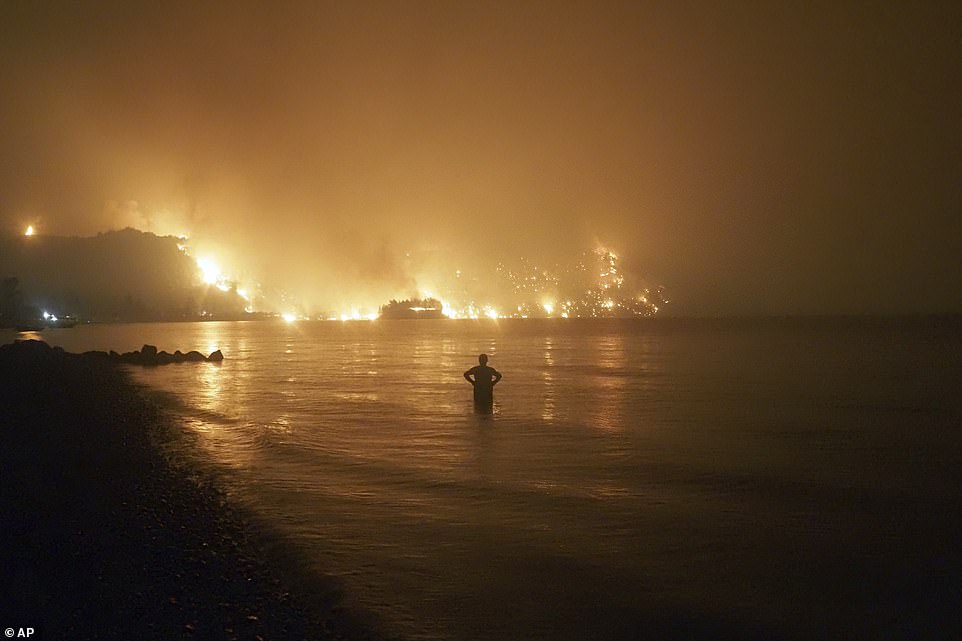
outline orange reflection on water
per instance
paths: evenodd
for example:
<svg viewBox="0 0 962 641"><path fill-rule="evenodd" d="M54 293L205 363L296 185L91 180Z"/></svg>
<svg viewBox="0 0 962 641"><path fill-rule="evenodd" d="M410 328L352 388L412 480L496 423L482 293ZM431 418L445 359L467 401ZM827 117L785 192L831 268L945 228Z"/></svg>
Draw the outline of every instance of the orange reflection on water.
<svg viewBox="0 0 962 641"><path fill-rule="evenodd" d="M592 404L594 410L590 417L590 424L599 428L610 431L625 431L624 396L627 380L628 360L624 337L619 334L604 336L598 347L598 365L601 370L598 383L599 395Z"/></svg>
<svg viewBox="0 0 962 641"><path fill-rule="evenodd" d="M542 417L546 422L553 422L555 418L556 401L555 396L555 379L552 369L555 364L552 352L554 345L551 337L545 337L543 344L543 350L544 366L542 374L544 385Z"/></svg>
<svg viewBox="0 0 962 641"><path fill-rule="evenodd" d="M197 341L209 353L220 349L226 358L222 363L207 363L196 370L195 387L190 400L198 411L186 422L198 439L197 444L219 463L234 469L249 468L255 463L258 451L253 442L258 430L256 426L249 424L242 399L246 398L251 384L250 375L247 370L248 362L245 356L247 344L236 324L216 322L202 324ZM287 430L283 420L277 427L281 430Z"/></svg>

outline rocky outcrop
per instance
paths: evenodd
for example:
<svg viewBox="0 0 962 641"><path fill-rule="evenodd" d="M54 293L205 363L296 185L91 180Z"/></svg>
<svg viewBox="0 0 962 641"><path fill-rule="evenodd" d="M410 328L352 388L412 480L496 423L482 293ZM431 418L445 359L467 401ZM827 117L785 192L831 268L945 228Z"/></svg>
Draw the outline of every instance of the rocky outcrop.
<svg viewBox="0 0 962 641"><path fill-rule="evenodd" d="M191 351L185 354L178 350L172 354L165 351L158 351L156 346L146 344L138 351L127 352L122 354L114 351L89 351L78 354L69 353L58 347L52 347L43 341L33 340L27 340L0 346L0 351L13 350L30 354L37 358L62 358L66 357L94 362L115 362L147 366L152 366L190 362L208 362L219 363L224 360L224 355L219 349L207 357L196 351Z"/></svg>
<svg viewBox="0 0 962 641"><path fill-rule="evenodd" d="M140 351L135 351L118 354L112 352L107 356L123 363L152 366L189 362L214 362L219 363L225 359L221 350L217 350L205 358L200 352L192 351L185 354L178 350L173 353L158 350L156 346L145 344Z"/></svg>

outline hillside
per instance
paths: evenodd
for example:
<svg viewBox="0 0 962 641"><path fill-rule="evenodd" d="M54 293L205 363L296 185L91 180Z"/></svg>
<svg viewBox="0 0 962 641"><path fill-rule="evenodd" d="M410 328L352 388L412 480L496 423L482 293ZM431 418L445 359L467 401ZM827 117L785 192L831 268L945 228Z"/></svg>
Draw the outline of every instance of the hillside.
<svg viewBox="0 0 962 641"><path fill-rule="evenodd" d="M91 237L21 236L0 238L0 279L16 278L19 291L16 304L20 318L34 318L45 310L60 316L69 314L86 320L112 321L175 320L197 318L203 310L216 317L235 317L243 314L244 301L233 292L222 292L199 282L195 261L178 249L178 238L162 237L128 228Z"/></svg>

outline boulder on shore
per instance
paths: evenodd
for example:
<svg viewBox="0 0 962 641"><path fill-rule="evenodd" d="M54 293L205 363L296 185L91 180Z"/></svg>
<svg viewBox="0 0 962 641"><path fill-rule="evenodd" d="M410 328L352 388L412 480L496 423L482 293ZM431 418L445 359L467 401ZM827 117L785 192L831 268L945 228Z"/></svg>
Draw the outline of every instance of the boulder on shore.
<svg viewBox="0 0 962 641"><path fill-rule="evenodd" d="M220 349L213 353L209 358L194 349L186 354L179 350L172 354L166 351L157 351L157 347L150 345L145 345L140 351L129 352L122 354L111 353L110 356L115 360L125 363L147 366L165 365L175 363L212 361L217 362L222 361L224 357Z"/></svg>
<svg viewBox="0 0 962 641"><path fill-rule="evenodd" d="M99 351L88 351L81 354L66 353L61 347L52 347L44 341L34 340L26 340L7 345L0 345L0 352L7 350L15 350L21 354L28 354L35 358L77 358L89 361L103 362L110 361L146 366L164 365L174 363L197 362L220 362L224 360L224 356L221 350L216 350L207 357L195 350L184 353L178 350L172 354L165 351L157 351L156 346L146 345L139 351L133 351L120 354L113 350L109 352Z"/></svg>

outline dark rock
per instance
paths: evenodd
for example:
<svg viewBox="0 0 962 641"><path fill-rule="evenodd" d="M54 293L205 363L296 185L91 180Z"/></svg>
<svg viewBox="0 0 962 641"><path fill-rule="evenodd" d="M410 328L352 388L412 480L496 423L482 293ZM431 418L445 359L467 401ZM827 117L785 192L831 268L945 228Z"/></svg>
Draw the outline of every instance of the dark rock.
<svg viewBox="0 0 962 641"><path fill-rule="evenodd" d="M46 342L30 339L32 340L19 340L4 347L9 350L17 358L46 363L62 359L64 355L63 349L59 350L52 349Z"/></svg>
<svg viewBox="0 0 962 641"><path fill-rule="evenodd" d="M19 358L48 362L64 360L104 363L111 361L144 366L153 366L187 362L221 362L224 358L223 353L218 349L208 357L197 351L191 351L186 354L179 350L172 353L157 350L156 346L144 345L141 351L126 352L121 354L113 350L109 352L96 350L75 354L66 352L60 347L52 347L44 341L31 340L20 340L0 346L0 354L8 352Z"/></svg>
<svg viewBox="0 0 962 641"><path fill-rule="evenodd" d="M33 348L25 345L25 341L17 340L14 342L0 346L0 354L8 353L13 357L21 357L29 353Z"/></svg>
<svg viewBox="0 0 962 641"><path fill-rule="evenodd" d="M14 344L21 353L45 353L50 352L52 348L45 341L30 339L28 340L17 340Z"/></svg>

